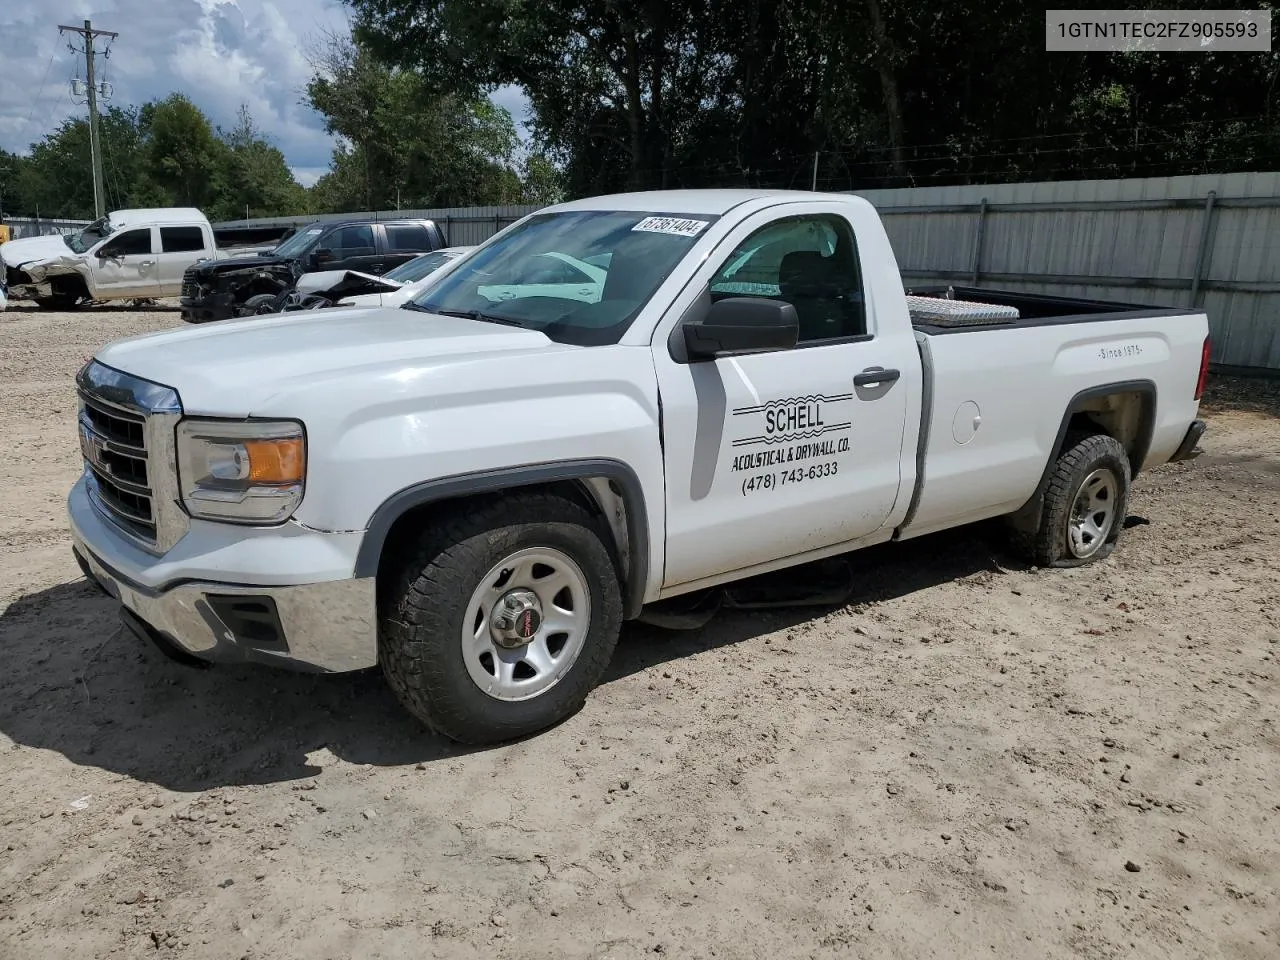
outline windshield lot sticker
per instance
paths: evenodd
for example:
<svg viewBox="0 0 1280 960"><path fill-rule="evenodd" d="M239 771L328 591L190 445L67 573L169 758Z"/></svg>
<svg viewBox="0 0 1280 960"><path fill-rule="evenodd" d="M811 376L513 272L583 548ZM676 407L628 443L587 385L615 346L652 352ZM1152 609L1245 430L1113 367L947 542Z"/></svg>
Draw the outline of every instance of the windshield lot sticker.
<svg viewBox="0 0 1280 960"><path fill-rule="evenodd" d="M647 217L638 223L632 228L632 232L649 232L666 234L685 237L695 237L708 225L708 221L691 219L664 217Z"/></svg>
<svg viewBox="0 0 1280 960"><path fill-rule="evenodd" d="M740 481L742 495L761 490L772 490L791 485L838 475L839 455L849 452L852 425L845 404L853 402L853 394L828 396L822 394L772 400L767 403L733 409L732 414L736 422L749 424L744 434L732 441L733 457L731 471L751 474Z"/></svg>

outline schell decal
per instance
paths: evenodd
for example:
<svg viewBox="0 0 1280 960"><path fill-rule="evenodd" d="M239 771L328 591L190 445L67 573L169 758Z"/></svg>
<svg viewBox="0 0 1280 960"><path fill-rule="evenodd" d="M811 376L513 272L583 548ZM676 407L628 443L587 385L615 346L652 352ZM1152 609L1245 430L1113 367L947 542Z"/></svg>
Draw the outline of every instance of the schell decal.
<svg viewBox="0 0 1280 960"><path fill-rule="evenodd" d="M731 441L734 454L731 471L752 473L741 481L742 495L758 490L771 490L798 483L837 475L840 455L849 452L852 425L848 406L853 400L853 394L828 395L819 394L776 399L762 404L732 409L732 425L744 424L734 433L742 433ZM758 472L771 467L784 468L776 471Z"/></svg>

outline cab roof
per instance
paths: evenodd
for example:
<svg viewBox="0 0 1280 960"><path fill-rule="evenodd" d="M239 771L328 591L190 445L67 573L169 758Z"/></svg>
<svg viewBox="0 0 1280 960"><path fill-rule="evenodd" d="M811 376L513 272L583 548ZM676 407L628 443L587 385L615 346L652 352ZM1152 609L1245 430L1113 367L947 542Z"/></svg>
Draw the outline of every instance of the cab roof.
<svg viewBox="0 0 1280 960"><path fill-rule="evenodd" d="M550 211L622 210L659 212L669 214L697 214L718 216L745 202L762 199L775 198L780 201L808 200L849 202L855 199L853 194L784 190L750 189L683 189L613 194L568 202L551 207Z"/></svg>
<svg viewBox="0 0 1280 960"><path fill-rule="evenodd" d="M111 223L115 226L148 223L189 223L193 222L200 223L208 222L205 216L199 209L174 207L172 208L146 208L112 211L108 216Z"/></svg>

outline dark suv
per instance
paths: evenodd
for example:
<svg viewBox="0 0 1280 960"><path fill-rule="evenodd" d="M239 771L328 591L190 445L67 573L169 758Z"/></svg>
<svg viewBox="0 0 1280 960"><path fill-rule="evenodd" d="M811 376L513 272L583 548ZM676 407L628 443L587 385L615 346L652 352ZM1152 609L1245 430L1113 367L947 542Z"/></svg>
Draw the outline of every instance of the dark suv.
<svg viewBox="0 0 1280 960"><path fill-rule="evenodd" d="M292 289L301 274L323 270L351 270L378 276L421 254L447 246L443 232L433 220L375 220L319 221L302 228L271 250L258 255L223 259L217 258L198 262L184 272L180 299L182 316L187 322L198 323L249 315L272 309L279 298Z"/></svg>

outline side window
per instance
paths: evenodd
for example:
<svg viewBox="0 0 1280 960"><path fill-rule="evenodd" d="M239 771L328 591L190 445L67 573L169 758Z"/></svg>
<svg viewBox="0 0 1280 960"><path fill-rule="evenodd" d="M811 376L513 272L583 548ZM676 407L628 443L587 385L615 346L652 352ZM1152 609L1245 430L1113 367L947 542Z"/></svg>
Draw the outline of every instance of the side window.
<svg viewBox="0 0 1280 960"><path fill-rule="evenodd" d="M102 256L109 257L118 257L148 254L152 253L152 246L151 229L147 227L124 231L111 238L99 251Z"/></svg>
<svg viewBox="0 0 1280 960"><path fill-rule="evenodd" d="M197 226L160 227L162 252L170 253L177 252L203 251L205 242L201 228Z"/></svg>
<svg viewBox="0 0 1280 960"><path fill-rule="evenodd" d="M364 224L341 227L327 237L322 239L319 246L329 248L337 260L363 256L372 256L375 252L373 230L371 225Z"/></svg>
<svg viewBox="0 0 1280 960"><path fill-rule="evenodd" d="M763 227L737 247L728 257L709 285L712 301L730 297L749 296L783 300L795 306L799 321L799 340L803 342L865 335L867 331L864 300L856 247L851 225L843 217L828 215L791 217Z"/></svg>
<svg viewBox="0 0 1280 960"><path fill-rule="evenodd" d="M393 251L414 252L424 252L430 250L432 246L431 240L428 230L422 225L386 225L386 231L389 249Z"/></svg>

